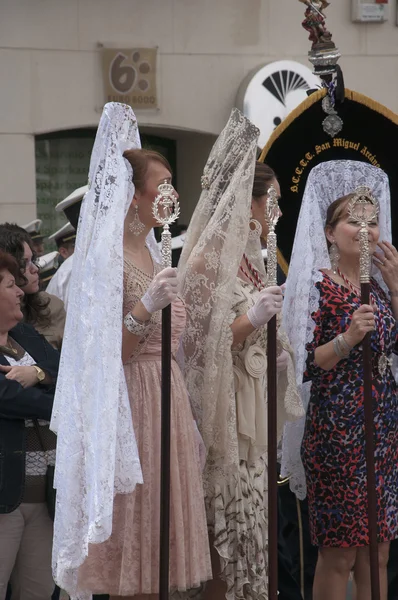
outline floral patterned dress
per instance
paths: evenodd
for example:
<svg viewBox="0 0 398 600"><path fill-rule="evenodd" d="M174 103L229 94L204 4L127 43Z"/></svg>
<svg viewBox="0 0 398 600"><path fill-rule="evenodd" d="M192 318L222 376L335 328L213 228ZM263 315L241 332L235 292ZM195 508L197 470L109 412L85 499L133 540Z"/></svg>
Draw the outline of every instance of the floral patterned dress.
<svg viewBox="0 0 398 600"><path fill-rule="evenodd" d="M236 404L236 434L238 439L240 462L238 471L231 474L227 482L221 478L215 483L207 484L205 471L205 492L208 522L210 530L214 535L214 545L220 557L221 576L227 585L226 600L268 600L268 526L267 435L267 329L265 325L256 330L232 350L235 398ZM278 329L278 350L286 349L290 355L288 368L278 374L278 399L277 403L278 437L282 434L284 422L301 417L304 413L296 385L292 351L285 334ZM251 284L237 277L230 317L230 322L243 315L254 305L260 292ZM229 344L232 344L232 332L229 331Z"/></svg>
<svg viewBox="0 0 398 600"><path fill-rule="evenodd" d="M313 341L308 346L307 370L304 377L312 382L311 392L302 447L302 456L307 482L311 534L313 544L324 547L354 547L369 545L367 507L364 414L362 353L360 345L355 346L348 358L339 361L335 367L327 371L320 368L314 361L315 348L330 341L348 328L354 311L360 306L360 298L325 274L323 280L316 284L320 295L319 310L312 315L315 325ZM390 358L397 342L397 328L390 301L375 280L371 280L371 287L376 303L375 319L376 327L371 339L372 353L373 400L375 431L375 461L377 493L378 533L379 542L384 542L398 538L398 409L397 386L390 367L381 375L378 364L383 351Z"/></svg>

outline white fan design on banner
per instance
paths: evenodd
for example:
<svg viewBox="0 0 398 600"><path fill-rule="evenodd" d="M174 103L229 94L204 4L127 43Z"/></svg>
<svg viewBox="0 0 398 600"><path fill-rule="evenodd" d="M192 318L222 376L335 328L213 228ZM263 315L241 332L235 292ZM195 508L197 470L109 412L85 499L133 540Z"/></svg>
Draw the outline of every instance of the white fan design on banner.
<svg viewBox="0 0 398 600"><path fill-rule="evenodd" d="M274 129L280 124L291 111L307 98L307 92L312 89L321 88L321 80L313 74L309 68L297 62L288 60L282 60L265 65L257 69L246 77L239 90L237 98L237 106L260 130L259 146L263 147Z"/></svg>

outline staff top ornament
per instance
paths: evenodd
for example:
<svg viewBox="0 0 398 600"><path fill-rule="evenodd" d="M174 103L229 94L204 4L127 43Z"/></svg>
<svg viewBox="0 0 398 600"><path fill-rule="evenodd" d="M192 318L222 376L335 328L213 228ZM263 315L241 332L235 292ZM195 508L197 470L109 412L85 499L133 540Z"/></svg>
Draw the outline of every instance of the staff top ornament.
<svg viewBox="0 0 398 600"><path fill-rule="evenodd" d="M164 268L172 265L172 253L171 234L169 228L170 225L177 220L180 214L180 208L177 196L173 186L166 181L158 186L158 194L155 199L153 204L152 211L155 218L159 225L163 227L163 231L161 236L162 246L161 252L162 256L162 261Z"/></svg>
<svg viewBox="0 0 398 600"><path fill-rule="evenodd" d="M305 30L309 32L309 38L312 43L312 47L308 54L308 58L314 66L314 74L318 75L325 83L330 83L332 76L336 73L337 63L341 55L339 51L332 40L332 35L326 26L326 19L324 11L330 4L325 0L298 0L302 3L306 5L305 18L302 24Z"/></svg>
<svg viewBox="0 0 398 600"><path fill-rule="evenodd" d="M350 219L362 226L366 226L378 217L379 209L379 205L372 192L368 186L359 186L355 191L353 196L348 205L347 209ZM370 205L371 210L368 209Z"/></svg>
<svg viewBox="0 0 398 600"><path fill-rule="evenodd" d="M307 6L305 13L305 18L301 25L310 33L309 38L312 43L313 48L321 44L331 44L332 34L326 29L324 10L330 5L326 0L298 0Z"/></svg>
<svg viewBox="0 0 398 600"><path fill-rule="evenodd" d="M364 186L359 186L355 191L353 196L349 202L347 209L348 214L352 222L360 227L359 235L360 249L360 283L368 283L370 279L371 261L368 236L368 225L373 222L378 218L379 208L379 204L368 187Z"/></svg>

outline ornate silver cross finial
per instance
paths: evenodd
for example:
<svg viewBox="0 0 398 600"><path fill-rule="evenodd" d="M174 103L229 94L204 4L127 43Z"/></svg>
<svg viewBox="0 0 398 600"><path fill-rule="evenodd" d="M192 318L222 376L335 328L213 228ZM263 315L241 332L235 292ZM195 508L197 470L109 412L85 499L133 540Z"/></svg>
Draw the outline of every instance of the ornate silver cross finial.
<svg viewBox="0 0 398 600"><path fill-rule="evenodd" d="M348 205L348 214L351 220L360 227L359 235L360 249L360 283L368 283L370 279L370 271L371 263L369 247L368 232L368 225L377 218L379 210L379 206L370 189L365 186L359 186L355 191L353 196Z"/></svg>
<svg viewBox="0 0 398 600"><path fill-rule="evenodd" d="M267 199L265 215L269 228L269 231L267 237L267 263L268 285L271 286L277 285L277 237L275 232L275 228L279 219L280 215L278 200L278 195L275 187L271 185L268 190L267 195Z"/></svg>
<svg viewBox="0 0 398 600"><path fill-rule="evenodd" d="M170 225L178 219L180 212L180 206L173 186L166 181L158 186L158 192L159 192L154 201L152 209L153 214L159 225L163 226L163 231L161 236L162 246L161 255L162 253L162 262L164 267L168 267L172 265L172 253L171 234L169 228Z"/></svg>

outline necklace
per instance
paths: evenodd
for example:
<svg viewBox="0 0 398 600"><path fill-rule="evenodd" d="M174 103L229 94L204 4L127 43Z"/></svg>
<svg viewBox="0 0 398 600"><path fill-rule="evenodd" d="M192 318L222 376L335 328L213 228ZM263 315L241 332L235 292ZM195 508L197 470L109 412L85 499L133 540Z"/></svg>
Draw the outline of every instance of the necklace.
<svg viewBox="0 0 398 600"><path fill-rule="evenodd" d="M338 266L337 271L338 275L341 277L346 285L353 293L358 295L358 290L360 293L360 286L355 284L348 279L345 275L340 269Z"/></svg>
<svg viewBox="0 0 398 600"><path fill-rule="evenodd" d="M378 371L382 377L385 375L387 368L392 366L392 356L388 357L385 351L384 319L379 309L375 314L375 321L379 339L381 354L378 360ZM352 283L338 267L337 272L346 285L356 296L360 296L360 287ZM373 291L370 291L370 299L374 307L378 307L376 296L375 296Z"/></svg>
<svg viewBox="0 0 398 600"><path fill-rule="evenodd" d="M245 276L254 286L258 290L260 291L265 288L265 284L261 278L260 273L248 259L248 257L244 253L243 258L246 264L248 271L246 271L240 264L240 270Z"/></svg>

